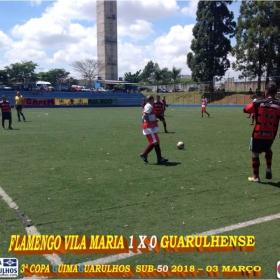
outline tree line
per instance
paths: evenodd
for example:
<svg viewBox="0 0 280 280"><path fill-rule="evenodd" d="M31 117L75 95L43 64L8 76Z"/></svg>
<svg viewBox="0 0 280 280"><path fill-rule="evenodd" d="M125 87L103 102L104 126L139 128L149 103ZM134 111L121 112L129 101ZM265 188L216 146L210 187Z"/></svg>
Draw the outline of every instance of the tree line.
<svg viewBox="0 0 280 280"><path fill-rule="evenodd" d="M38 68L38 64L32 61L23 61L11 64L0 71L0 82L3 84L16 84L20 83L26 84L30 84L34 83L39 80L47 81L54 85L66 85L79 84L79 81L75 78L71 76L69 72L62 68L49 69L51 70L43 72L45 71L36 72L36 68L40 69L44 68ZM102 68L102 63L99 62L93 59L84 59L86 60L76 61L70 64L71 67L81 75L84 79L88 80L89 84L93 87L93 81L94 79Z"/></svg>
<svg viewBox="0 0 280 280"><path fill-rule="evenodd" d="M231 66L235 70L241 72L240 78L247 78L251 79L258 78L258 87L260 90L261 77L265 75L267 83L272 76L280 87L280 56L279 52L280 44L280 2L276 1L242 1L237 22L234 21L234 16L233 12L229 11L228 6L234 1L198 1L197 22L193 29L193 34L194 38L191 44L191 51L187 55L187 64L191 70L194 81L209 81L220 80ZM237 60L231 65L228 56L231 53ZM236 42L235 46L231 46L230 38L235 38Z"/></svg>
<svg viewBox="0 0 280 280"><path fill-rule="evenodd" d="M184 81L206 82L210 85L210 90L213 89L215 80L221 80L230 67L241 73L239 78L253 79L258 78L258 88L260 88L261 81L261 77L265 76L267 83L273 76L280 87L280 2L276 1L242 1L237 22L234 21L234 13L228 9L233 1L199 1L196 14L196 18L197 22L193 29L193 39L191 43L191 50L186 56L186 63L191 71L191 80L186 80ZM71 74L63 69L51 69L50 71L35 73L35 70L38 65L31 61L26 61L13 64L0 71L1 83L12 82L22 82L35 80L39 77L49 81L55 85L63 81L71 83L77 83L76 79L68 76ZM174 67L170 70L167 68L160 68L158 64L150 60L143 70L139 70L135 73L127 72L123 75L125 81L144 85L175 84L183 81L179 79L181 69ZM91 84L100 71L104 66L100 62L89 59L82 61L77 61L71 64L74 70L78 72ZM235 58L235 62L231 64L229 58L230 53ZM236 42L233 47L231 44L233 37Z"/></svg>
<svg viewBox="0 0 280 280"><path fill-rule="evenodd" d="M191 80L186 79L184 80L180 78L181 70L181 68L177 68L173 66L171 70L170 71L167 67L161 68L159 67L158 63L154 63L153 61L149 61L143 70L138 70L134 75L130 72L126 72L124 75L124 80L128 82L134 83L138 83L139 86L144 85L156 85L158 89L158 85L164 85L173 84L175 89L176 84L180 82L187 82Z"/></svg>
<svg viewBox="0 0 280 280"><path fill-rule="evenodd" d="M62 84L67 84L78 83L77 79L71 77L69 72L62 68L51 69L45 72L41 71L36 74L36 69L38 66L38 64L31 61L24 61L20 62L14 63L6 67L2 70L0 70L0 82L3 84L19 84L17 83L26 84L30 84L34 83L39 80L50 81L53 85Z"/></svg>
<svg viewBox="0 0 280 280"><path fill-rule="evenodd" d="M214 90L214 82L222 79L225 75L226 71L231 67L236 71L240 71L239 78L253 79L258 78L258 88L260 89L261 81L261 77L266 77L266 83L273 77L279 87L280 81L280 2L276 1L242 1L237 22L234 21L234 13L228 9L234 1L199 1L196 14L196 23L192 31L194 37L191 43L191 50L186 57L186 63L191 71L191 81L198 82L206 82L210 86L210 90ZM157 63L150 61L145 67L142 72L139 69L135 74L125 73L125 79L134 82L148 84L162 84L175 82L181 69L174 68L170 71L166 68L160 69ZM235 58L235 62L230 63L229 57L230 53ZM236 43L233 47L230 39L235 39Z"/></svg>

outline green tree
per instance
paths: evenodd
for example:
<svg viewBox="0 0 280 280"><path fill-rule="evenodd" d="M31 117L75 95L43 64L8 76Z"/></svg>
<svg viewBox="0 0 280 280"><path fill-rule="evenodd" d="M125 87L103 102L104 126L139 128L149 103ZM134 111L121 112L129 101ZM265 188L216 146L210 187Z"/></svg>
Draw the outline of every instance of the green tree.
<svg viewBox="0 0 280 280"><path fill-rule="evenodd" d="M194 82L192 78L180 78L179 80L178 78L178 83L186 84L189 83L193 83Z"/></svg>
<svg viewBox="0 0 280 280"><path fill-rule="evenodd" d="M155 71L156 68L158 68L158 64L153 62L154 61L149 61L145 67L144 68L141 75L141 81L151 84L153 81L153 75Z"/></svg>
<svg viewBox="0 0 280 280"><path fill-rule="evenodd" d="M123 84L117 84L115 85L114 85L113 89L115 90L113 91L117 91L121 92L125 91L125 85Z"/></svg>
<svg viewBox="0 0 280 280"><path fill-rule="evenodd" d="M21 82L25 83L30 82L36 80L37 76L36 72L35 74L35 69L39 65L31 61L21 61L23 62L11 64L10 66L6 66L5 68L9 76L11 81L15 83L17 82Z"/></svg>
<svg viewBox="0 0 280 280"><path fill-rule="evenodd" d="M52 82L50 80L51 78L48 72L39 72L37 75L37 79L39 79L43 81L47 81Z"/></svg>
<svg viewBox="0 0 280 280"><path fill-rule="evenodd" d="M159 82L163 80L163 72L156 63L156 67L155 67L153 72L152 75L154 82L156 85L157 91L158 89L158 84L161 83Z"/></svg>
<svg viewBox="0 0 280 280"><path fill-rule="evenodd" d="M171 72L170 71L171 75L171 78L174 86L174 90L176 87L177 82L178 84L178 78L180 74L182 69L181 68L177 68L173 66Z"/></svg>
<svg viewBox="0 0 280 280"><path fill-rule="evenodd" d="M166 67L165 67L160 71L162 71L161 76L162 74L162 83L166 85L166 86L171 83L172 83L171 71L168 71L170 70Z"/></svg>
<svg viewBox="0 0 280 280"><path fill-rule="evenodd" d="M0 70L0 84L5 84L9 83L9 75L7 71L5 70Z"/></svg>
<svg viewBox="0 0 280 280"><path fill-rule="evenodd" d="M70 72L67 72L65 69L61 68L55 68L57 69L52 69L47 72L49 76L49 80L48 81L55 85L62 83L63 80L67 79L68 75L69 77Z"/></svg>
<svg viewBox="0 0 280 280"><path fill-rule="evenodd" d="M243 78L247 75L254 77L258 77L258 87L260 90L261 80L261 76L265 74L267 83L269 80L269 76L276 75L280 75L280 59L279 55L280 33L279 35L280 25L279 19L280 17L280 3L276 1L244 1L241 5L238 20L236 38L236 45L233 49L233 53L236 58L236 63L232 64L235 70L241 71Z"/></svg>
<svg viewBox="0 0 280 280"><path fill-rule="evenodd" d="M130 72L127 73L127 71L124 75L124 80L128 82L135 83L139 83L141 79L141 70L139 70L134 74L133 74Z"/></svg>
<svg viewBox="0 0 280 280"><path fill-rule="evenodd" d="M69 86L74 85L79 85L79 82L76 78L71 77L67 78L66 80L64 80L62 84L65 84Z"/></svg>
<svg viewBox="0 0 280 280"><path fill-rule="evenodd" d="M192 52L187 53L187 64L191 70L193 80L202 82L207 81L214 81L214 78L221 79L230 66L230 63L227 57L228 54L231 50L231 44L229 38L234 37L236 24L234 20L234 14L228 10L227 5L232 3L232 1L198 1L197 18L197 22L193 29L193 33L194 39L192 40L191 47ZM213 83L211 83L211 89L213 89Z"/></svg>

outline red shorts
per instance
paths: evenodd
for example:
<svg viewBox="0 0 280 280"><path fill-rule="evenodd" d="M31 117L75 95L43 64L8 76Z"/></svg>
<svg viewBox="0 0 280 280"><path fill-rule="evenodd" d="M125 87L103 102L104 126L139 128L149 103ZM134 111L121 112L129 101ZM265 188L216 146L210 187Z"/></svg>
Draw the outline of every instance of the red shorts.
<svg viewBox="0 0 280 280"><path fill-rule="evenodd" d="M151 134L147 134L146 136L150 144L152 144L156 142L159 142L159 138L157 133L153 133Z"/></svg>
<svg viewBox="0 0 280 280"><path fill-rule="evenodd" d="M206 111L206 107L201 107L201 111L203 112Z"/></svg>

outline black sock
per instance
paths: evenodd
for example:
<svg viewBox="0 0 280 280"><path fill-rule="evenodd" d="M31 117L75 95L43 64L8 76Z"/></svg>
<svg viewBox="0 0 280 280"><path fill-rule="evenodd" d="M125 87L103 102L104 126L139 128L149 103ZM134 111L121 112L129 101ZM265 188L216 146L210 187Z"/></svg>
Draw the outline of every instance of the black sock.
<svg viewBox="0 0 280 280"><path fill-rule="evenodd" d="M161 149L159 144L157 144L156 146L155 144L155 149L157 156L157 160L160 161L162 157L161 154Z"/></svg>
<svg viewBox="0 0 280 280"><path fill-rule="evenodd" d="M271 169L272 162L272 158L273 152L271 151L267 151L269 152L265 152L266 163L267 165L267 169Z"/></svg>

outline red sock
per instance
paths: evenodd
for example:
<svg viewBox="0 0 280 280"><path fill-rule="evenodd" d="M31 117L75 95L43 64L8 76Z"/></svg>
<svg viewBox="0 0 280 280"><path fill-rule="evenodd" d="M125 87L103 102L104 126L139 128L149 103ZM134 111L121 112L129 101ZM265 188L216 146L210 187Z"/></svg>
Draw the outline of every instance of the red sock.
<svg viewBox="0 0 280 280"><path fill-rule="evenodd" d="M254 177L254 178L258 178L259 176L259 168L260 164L259 157L253 157L252 160L252 166Z"/></svg>
<svg viewBox="0 0 280 280"><path fill-rule="evenodd" d="M149 144L146 148L144 152L141 154L145 155L148 155L150 151L151 152L153 150L154 146L154 144L149 143Z"/></svg>

